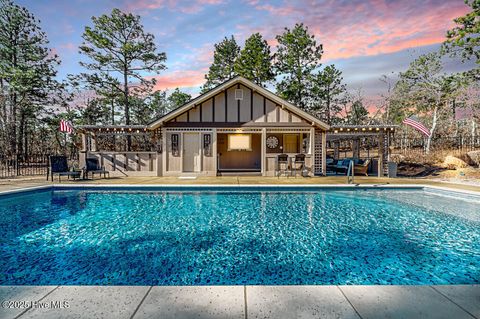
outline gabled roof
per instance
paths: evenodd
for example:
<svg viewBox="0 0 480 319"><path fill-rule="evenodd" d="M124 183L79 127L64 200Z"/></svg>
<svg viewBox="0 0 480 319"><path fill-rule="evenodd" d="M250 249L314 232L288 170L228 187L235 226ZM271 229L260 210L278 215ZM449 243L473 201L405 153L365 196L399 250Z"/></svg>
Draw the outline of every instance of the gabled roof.
<svg viewBox="0 0 480 319"><path fill-rule="evenodd" d="M274 102L307 121L325 130L330 129L329 125L304 111L298 107L285 100L268 90L241 76L237 76L223 83L203 94L191 100L185 104L148 124L148 129L155 129L162 126L162 125L189 110L215 96L235 84L241 84L252 89L253 91L263 95Z"/></svg>

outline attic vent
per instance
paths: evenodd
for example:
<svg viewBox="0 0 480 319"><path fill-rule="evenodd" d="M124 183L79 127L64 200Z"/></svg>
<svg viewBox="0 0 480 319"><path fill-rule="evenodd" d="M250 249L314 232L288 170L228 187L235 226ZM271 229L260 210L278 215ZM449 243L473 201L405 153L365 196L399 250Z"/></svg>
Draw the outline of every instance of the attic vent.
<svg viewBox="0 0 480 319"><path fill-rule="evenodd" d="M241 89L236 89L235 92L235 100L243 100L243 90Z"/></svg>

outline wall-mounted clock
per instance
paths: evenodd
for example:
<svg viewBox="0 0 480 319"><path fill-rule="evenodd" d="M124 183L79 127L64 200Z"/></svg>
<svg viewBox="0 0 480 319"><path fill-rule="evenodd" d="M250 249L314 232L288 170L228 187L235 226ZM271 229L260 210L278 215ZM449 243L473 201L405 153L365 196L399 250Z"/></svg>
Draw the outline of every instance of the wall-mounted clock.
<svg viewBox="0 0 480 319"><path fill-rule="evenodd" d="M266 140L266 144L268 148L273 149L277 148L279 141L277 137L275 136L269 136Z"/></svg>

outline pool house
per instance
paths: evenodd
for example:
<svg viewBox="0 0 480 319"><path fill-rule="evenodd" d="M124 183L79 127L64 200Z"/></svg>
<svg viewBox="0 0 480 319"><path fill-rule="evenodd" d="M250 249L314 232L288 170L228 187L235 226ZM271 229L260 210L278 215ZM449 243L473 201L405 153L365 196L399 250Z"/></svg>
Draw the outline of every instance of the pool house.
<svg viewBox="0 0 480 319"><path fill-rule="evenodd" d="M388 140L394 130L393 126L380 126L332 127L264 88L242 77L237 76L144 126L83 126L79 128L82 138L82 148L80 154L80 165L89 157L96 157L102 165L114 175L121 176L212 176L234 174L250 174L262 176L275 176L279 167L279 154L287 157L287 166L293 167L299 158L303 160L301 176L327 175L327 151L330 146L338 156L339 140L351 137L353 150L358 145L361 137L373 136L378 146L377 174L382 176L388 156ZM126 139L130 139L130 149L126 149Z"/></svg>

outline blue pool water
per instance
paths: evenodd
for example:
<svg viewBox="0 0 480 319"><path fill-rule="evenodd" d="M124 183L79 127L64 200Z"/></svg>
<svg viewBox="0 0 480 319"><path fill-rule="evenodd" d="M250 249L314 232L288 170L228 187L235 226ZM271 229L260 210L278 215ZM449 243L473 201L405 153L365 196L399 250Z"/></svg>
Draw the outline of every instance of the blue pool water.
<svg viewBox="0 0 480 319"><path fill-rule="evenodd" d="M193 189L177 190L116 190L96 189L46 190L0 197L0 285L53 285L86 284L115 285L189 285L380 284L480 284L480 201L479 197L420 190L383 189L373 190L359 190L298 189L274 190L228 189L205 192Z"/></svg>

